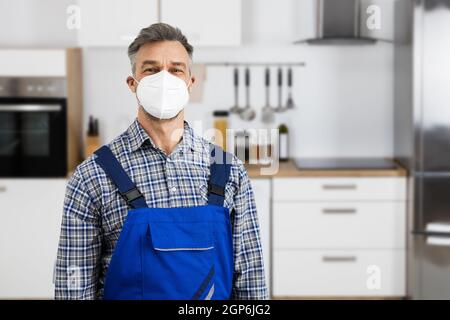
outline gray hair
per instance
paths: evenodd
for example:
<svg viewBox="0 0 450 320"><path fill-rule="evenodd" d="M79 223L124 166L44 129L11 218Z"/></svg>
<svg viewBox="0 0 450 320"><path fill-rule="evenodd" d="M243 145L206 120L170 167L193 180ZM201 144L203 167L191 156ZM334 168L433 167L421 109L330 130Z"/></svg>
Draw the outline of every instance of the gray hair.
<svg viewBox="0 0 450 320"><path fill-rule="evenodd" d="M136 54L141 46L145 44L150 43L162 41L177 41L181 43L186 50L188 54L190 59L190 64L192 61L193 51L193 47L188 42L187 38L183 34L180 29L164 23L156 23L142 29L139 34L133 42L129 45L128 50L128 55L131 63L133 75L134 75L136 70L135 59Z"/></svg>

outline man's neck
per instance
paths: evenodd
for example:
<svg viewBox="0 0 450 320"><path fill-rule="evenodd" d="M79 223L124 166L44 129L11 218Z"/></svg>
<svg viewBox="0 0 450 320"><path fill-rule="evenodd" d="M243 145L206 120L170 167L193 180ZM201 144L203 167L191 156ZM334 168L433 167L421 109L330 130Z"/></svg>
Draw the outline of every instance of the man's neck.
<svg viewBox="0 0 450 320"><path fill-rule="evenodd" d="M184 127L184 113L182 110L175 118L171 119L163 120L157 119L152 117L144 111L142 107L140 107L138 113L138 120L140 124L150 137L156 146L162 150L166 155L170 155L174 150L176 146L180 141L183 135Z"/></svg>

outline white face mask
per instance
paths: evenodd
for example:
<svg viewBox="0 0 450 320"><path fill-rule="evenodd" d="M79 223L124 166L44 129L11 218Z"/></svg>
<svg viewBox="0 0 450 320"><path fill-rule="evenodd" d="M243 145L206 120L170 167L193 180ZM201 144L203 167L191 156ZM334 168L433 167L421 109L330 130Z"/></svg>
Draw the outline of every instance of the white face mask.
<svg viewBox="0 0 450 320"><path fill-rule="evenodd" d="M151 115L160 119L169 119L174 117L185 107L189 100L188 85L181 79L173 75L165 70L163 70L155 74L143 77L139 82L135 79L138 83L136 94L139 104Z"/></svg>

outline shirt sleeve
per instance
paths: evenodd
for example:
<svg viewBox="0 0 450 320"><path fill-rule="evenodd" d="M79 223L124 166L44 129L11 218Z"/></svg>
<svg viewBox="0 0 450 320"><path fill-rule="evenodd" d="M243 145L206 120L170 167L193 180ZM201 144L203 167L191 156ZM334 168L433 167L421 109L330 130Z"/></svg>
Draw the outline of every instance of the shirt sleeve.
<svg viewBox="0 0 450 320"><path fill-rule="evenodd" d="M234 211L233 234L235 266L234 281L231 299L238 300L264 300L268 299L268 291L266 285L262 248L260 238L260 231L254 196L248 175L242 163L239 166L239 180L238 189L234 199Z"/></svg>
<svg viewBox="0 0 450 320"><path fill-rule="evenodd" d="M55 299L96 299L97 286L98 282L99 264L101 252L101 236L98 211L93 202L81 177L75 173L68 182L64 202L63 213L55 272Z"/></svg>

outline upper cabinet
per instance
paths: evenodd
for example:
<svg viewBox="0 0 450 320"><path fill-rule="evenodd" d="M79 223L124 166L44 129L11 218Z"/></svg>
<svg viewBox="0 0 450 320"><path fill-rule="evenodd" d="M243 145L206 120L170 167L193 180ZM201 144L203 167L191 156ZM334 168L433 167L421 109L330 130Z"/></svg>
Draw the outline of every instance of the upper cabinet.
<svg viewBox="0 0 450 320"><path fill-rule="evenodd" d="M80 23L78 27L79 46L128 46L138 34L141 29L150 25L158 21L158 0L135 0L131 1L121 0L79 0L79 7L73 7L71 11L67 11L69 15L73 15L73 20L80 19Z"/></svg>
<svg viewBox="0 0 450 320"><path fill-rule="evenodd" d="M195 46L236 46L241 44L241 0L135 0L131 1L123 0L79 0L79 5L68 8L68 23L78 30L78 42L80 46L89 47L121 47L128 46L138 34L141 29L159 21L167 23L180 28L187 37L190 43Z"/></svg>
<svg viewBox="0 0 450 320"><path fill-rule="evenodd" d="M241 0L161 0L161 21L180 28L187 37L189 42L194 46L236 46L241 44Z"/></svg>

